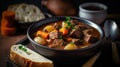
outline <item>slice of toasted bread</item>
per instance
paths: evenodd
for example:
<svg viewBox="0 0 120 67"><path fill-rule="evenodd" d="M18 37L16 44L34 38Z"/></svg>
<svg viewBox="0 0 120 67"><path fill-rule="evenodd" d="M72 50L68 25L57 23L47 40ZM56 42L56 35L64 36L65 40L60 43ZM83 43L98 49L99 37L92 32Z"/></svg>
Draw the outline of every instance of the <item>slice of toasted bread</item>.
<svg viewBox="0 0 120 67"><path fill-rule="evenodd" d="M22 67L54 67L52 60L50 60L37 53L26 47L22 45L13 45L11 46L10 55L10 59L14 62ZM23 50L22 51L21 46L24 47L25 50Z"/></svg>

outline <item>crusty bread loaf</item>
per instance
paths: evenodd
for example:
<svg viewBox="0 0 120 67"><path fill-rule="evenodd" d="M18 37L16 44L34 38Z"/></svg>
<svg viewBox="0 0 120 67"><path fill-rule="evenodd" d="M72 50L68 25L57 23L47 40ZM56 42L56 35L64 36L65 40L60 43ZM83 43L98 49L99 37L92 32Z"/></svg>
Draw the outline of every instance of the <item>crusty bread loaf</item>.
<svg viewBox="0 0 120 67"><path fill-rule="evenodd" d="M31 22L38 21L45 18L45 16L40 9L36 6L32 4L20 3L22 4L17 4L11 5L8 7L8 11L9 10L15 11L16 15L15 13L15 20L17 20L21 22Z"/></svg>
<svg viewBox="0 0 120 67"><path fill-rule="evenodd" d="M22 67L54 67L53 62L50 60L37 53L26 47L25 47L26 51L20 49L21 46L23 47L25 46L20 45L13 45L12 47L11 45L10 55L10 59L14 62Z"/></svg>

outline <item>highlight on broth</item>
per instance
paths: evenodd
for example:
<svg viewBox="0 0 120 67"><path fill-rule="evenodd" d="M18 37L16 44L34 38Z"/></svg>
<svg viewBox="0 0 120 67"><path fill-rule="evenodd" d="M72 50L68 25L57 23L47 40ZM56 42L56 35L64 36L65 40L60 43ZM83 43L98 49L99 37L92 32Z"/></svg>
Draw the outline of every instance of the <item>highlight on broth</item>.
<svg viewBox="0 0 120 67"><path fill-rule="evenodd" d="M94 28L83 23L77 20L74 20L69 17L68 18L67 16L65 21L59 21L47 24L39 28L35 33L34 41L40 44L41 45L46 46L50 48L52 48L64 50L71 50L80 48L84 48L89 46L98 41L100 37L100 33L95 29Z"/></svg>

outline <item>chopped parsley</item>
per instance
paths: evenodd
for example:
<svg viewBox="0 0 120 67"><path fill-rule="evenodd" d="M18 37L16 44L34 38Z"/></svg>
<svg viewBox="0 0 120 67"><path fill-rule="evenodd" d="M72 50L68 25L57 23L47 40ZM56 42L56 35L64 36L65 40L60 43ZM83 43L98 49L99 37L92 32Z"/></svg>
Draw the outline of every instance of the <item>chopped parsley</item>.
<svg viewBox="0 0 120 67"><path fill-rule="evenodd" d="M27 53L27 49L26 46L20 45L18 48L23 51L29 55L32 53L28 52Z"/></svg>
<svg viewBox="0 0 120 67"><path fill-rule="evenodd" d="M71 23L70 20L72 19L68 16L67 16L65 21L63 21L67 24L66 29L70 29L68 28L74 29L74 27Z"/></svg>
<svg viewBox="0 0 120 67"><path fill-rule="evenodd" d="M64 22L68 25L66 27L67 29L71 27L71 23L70 22L71 18L68 16L67 16L65 21Z"/></svg>
<svg viewBox="0 0 120 67"><path fill-rule="evenodd" d="M63 39L63 36L59 36L58 39Z"/></svg>
<svg viewBox="0 0 120 67"><path fill-rule="evenodd" d="M66 18L66 21L72 20L71 19L68 15Z"/></svg>
<svg viewBox="0 0 120 67"><path fill-rule="evenodd" d="M20 44L19 49L20 49L25 52L27 53L27 50L25 46L21 45Z"/></svg>

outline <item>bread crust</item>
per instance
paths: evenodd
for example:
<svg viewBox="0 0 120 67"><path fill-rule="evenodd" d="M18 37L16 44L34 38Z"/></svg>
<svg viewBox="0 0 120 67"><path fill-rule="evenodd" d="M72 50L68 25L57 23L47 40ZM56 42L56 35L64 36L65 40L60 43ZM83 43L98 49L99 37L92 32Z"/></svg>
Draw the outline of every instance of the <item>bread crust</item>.
<svg viewBox="0 0 120 67"><path fill-rule="evenodd" d="M55 66L51 63L47 62L36 62L22 56L13 50L13 48L11 46L10 53L10 60L11 60L17 64L21 66L19 67L53 67Z"/></svg>

